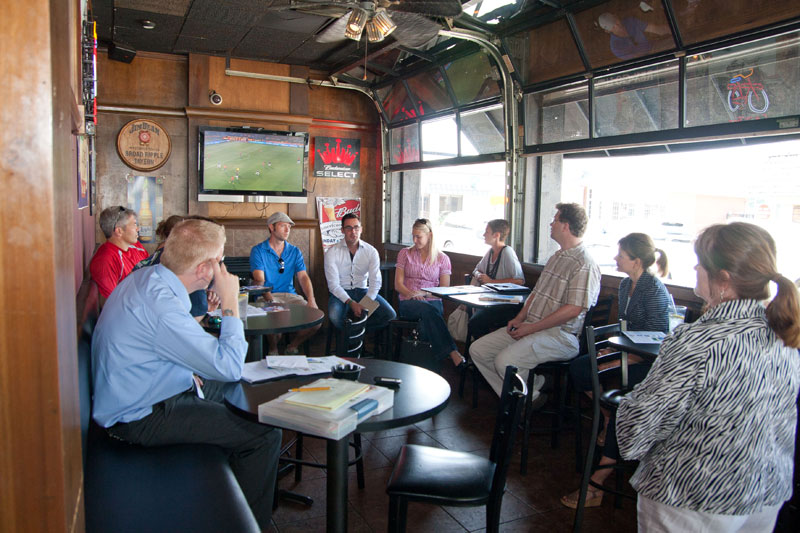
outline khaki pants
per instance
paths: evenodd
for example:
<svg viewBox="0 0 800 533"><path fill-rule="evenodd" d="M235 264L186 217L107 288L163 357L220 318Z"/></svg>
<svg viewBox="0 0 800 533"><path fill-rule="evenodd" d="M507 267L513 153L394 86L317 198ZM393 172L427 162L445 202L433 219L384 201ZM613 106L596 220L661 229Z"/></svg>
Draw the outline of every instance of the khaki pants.
<svg viewBox="0 0 800 533"><path fill-rule="evenodd" d="M527 372L543 362L571 359L576 356L579 350L578 338L574 335L563 331L557 326L516 340L507 333L505 328L498 329L472 343L470 347L470 355L474 363L484 377L497 394L501 394L506 365L513 365L518 368L522 377L527 379Z"/></svg>

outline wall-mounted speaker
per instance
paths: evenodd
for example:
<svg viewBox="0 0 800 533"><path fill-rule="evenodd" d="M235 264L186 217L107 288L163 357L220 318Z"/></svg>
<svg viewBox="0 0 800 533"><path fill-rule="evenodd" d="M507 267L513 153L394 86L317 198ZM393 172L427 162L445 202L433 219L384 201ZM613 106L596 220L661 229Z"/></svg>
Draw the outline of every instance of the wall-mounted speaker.
<svg viewBox="0 0 800 533"><path fill-rule="evenodd" d="M109 59L126 63L131 63L137 54L136 50L129 46L118 43L110 43L108 50L108 55Z"/></svg>

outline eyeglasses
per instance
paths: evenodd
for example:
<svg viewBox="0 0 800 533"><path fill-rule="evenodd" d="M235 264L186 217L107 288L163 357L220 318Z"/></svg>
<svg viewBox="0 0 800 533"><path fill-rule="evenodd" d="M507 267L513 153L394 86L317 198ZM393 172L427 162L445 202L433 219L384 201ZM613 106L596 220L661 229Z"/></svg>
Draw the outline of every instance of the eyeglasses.
<svg viewBox="0 0 800 533"><path fill-rule="evenodd" d="M126 208L122 206L118 206L118 211L115 217L114 222L113 228L115 229L120 226L118 226L120 221L120 217L126 212Z"/></svg>
<svg viewBox="0 0 800 533"><path fill-rule="evenodd" d="M349 226L343 226L343 231L356 231L361 229L361 226L359 225L352 226L348 225Z"/></svg>
<svg viewBox="0 0 800 533"><path fill-rule="evenodd" d="M279 274L283 274L285 269L284 266L284 260L281 258L278 259L279 268L278 272Z"/></svg>

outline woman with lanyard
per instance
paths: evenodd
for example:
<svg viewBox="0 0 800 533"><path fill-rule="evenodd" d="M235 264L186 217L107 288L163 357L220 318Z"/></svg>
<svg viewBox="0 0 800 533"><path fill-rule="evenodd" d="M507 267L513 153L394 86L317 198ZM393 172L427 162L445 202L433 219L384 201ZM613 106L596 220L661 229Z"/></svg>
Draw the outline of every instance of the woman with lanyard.
<svg viewBox="0 0 800 533"><path fill-rule="evenodd" d="M632 233L620 239L618 253L615 258L617 270L627 275L619 284L619 317L630 331L660 331L665 333L669 332L669 313L672 302L664 284L648 270L656 262L661 277L665 277L669 271L667 257L663 250L657 249L649 236L642 233ZM609 467L617 462L619 455L615 436L614 421L605 410L603 414L607 423L599 437L597 444L603 448L603 455L600 460L598 469L592 474L592 482L601 486L612 471ZM570 365L570 373L575 387L585 392L591 391L591 365L588 354L577 357ZM630 353L629 382L631 387L645 378L651 365ZM589 484L585 507L596 507L602 504L603 491ZM577 508L579 490L561 497L562 504L571 508Z"/></svg>
<svg viewBox="0 0 800 533"><path fill-rule="evenodd" d="M491 245L490 249L477 265L473 273L471 285L481 285L487 283L509 283L524 284L524 277L521 265L513 249L504 243L510 231L509 222L503 219L496 219L488 222L484 235L485 243ZM514 318L521 308L521 304L517 306L502 306L475 310L469 321L469 329L476 339L506 325L510 320Z"/></svg>

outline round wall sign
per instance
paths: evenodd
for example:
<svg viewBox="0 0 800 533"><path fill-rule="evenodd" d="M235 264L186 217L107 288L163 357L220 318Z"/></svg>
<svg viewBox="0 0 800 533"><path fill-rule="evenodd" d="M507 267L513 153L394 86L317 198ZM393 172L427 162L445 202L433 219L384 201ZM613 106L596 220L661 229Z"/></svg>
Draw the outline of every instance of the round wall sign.
<svg viewBox="0 0 800 533"><path fill-rule="evenodd" d="M171 153L171 141L167 132L160 124L148 119L136 119L128 123L120 130L117 140L117 149L120 157L126 165L138 171L147 172L158 169L165 164Z"/></svg>

